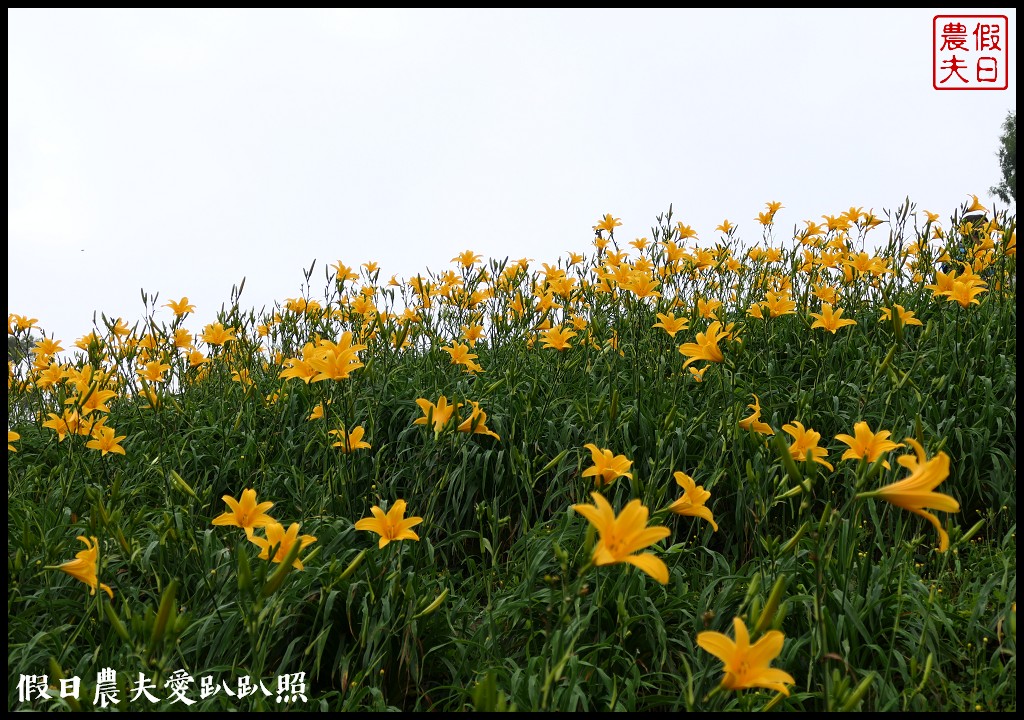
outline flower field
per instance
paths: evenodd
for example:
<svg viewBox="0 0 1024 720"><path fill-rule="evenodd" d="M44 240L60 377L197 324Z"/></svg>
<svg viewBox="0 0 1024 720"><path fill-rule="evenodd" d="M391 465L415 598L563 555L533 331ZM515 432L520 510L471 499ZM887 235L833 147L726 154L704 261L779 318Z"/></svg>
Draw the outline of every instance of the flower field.
<svg viewBox="0 0 1024 720"><path fill-rule="evenodd" d="M198 325L191 302L144 292L138 320L106 317L79 339L50 338L31 315L9 314L8 581L9 710L544 710L1013 711L1016 707L1016 216L982 207L976 196L945 218L907 203L877 215L857 207L781 232L775 201L749 222L724 222L704 237L666 211L645 238L620 238L621 219L605 214L590 231L593 242L553 258L485 258L467 249L437 272L390 278L373 260L315 263L302 274L299 295L258 311L244 307L240 282L212 324Z"/></svg>

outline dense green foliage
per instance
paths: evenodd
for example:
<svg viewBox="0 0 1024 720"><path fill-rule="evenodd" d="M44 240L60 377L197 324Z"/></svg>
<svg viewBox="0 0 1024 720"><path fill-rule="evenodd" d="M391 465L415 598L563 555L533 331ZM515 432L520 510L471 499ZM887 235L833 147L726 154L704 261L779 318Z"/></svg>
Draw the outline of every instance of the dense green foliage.
<svg viewBox="0 0 1024 720"><path fill-rule="evenodd" d="M1016 116L1015 111L1011 111L1007 115L1002 126L1003 132L1000 137L1000 144L998 155L1002 179L1000 183L990 190L1006 203L1016 203L1016 152L1015 148L1016 126Z"/></svg>
<svg viewBox="0 0 1024 720"><path fill-rule="evenodd" d="M106 319L68 360L39 352L10 367L9 438L9 709L62 708L66 699L19 701L19 675L82 678L81 706L91 706L100 670L117 671L119 709L173 709L165 684L178 669L191 675L191 709L431 710L747 710L1016 710L1015 217L1000 216L983 228L919 219L910 202L881 219L855 210L777 242L769 215L759 248L781 247L779 258L749 253L729 223L715 244L694 244L668 211L629 257L607 217L594 252L539 271L508 260L455 259L454 270L410 283L379 282L372 263L352 274L340 263L327 273L326 293L314 298L308 271L303 295L265 313L242 309L239 288L218 320L236 336L192 359L174 334L189 322L145 295L145 317L126 335ZM944 553L929 522L878 497L855 497L908 477L906 445L872 463L840 459L848 447L834 438L860 423L919 441L930 458L947 453L950 473L938 490L958 500L960 513L938 513L951 545ZM595 530L572 507L598 489L617 511L637 497L672 534L649 549L670 568L665 586L630 564L589 565ZM786 639L773 664L796 679L788 697L770 690L721 690L722 662L696 645L701 631L732 633L732 618L741 616L754 637L774 628ZM249 487L276 520L317 538L301 554L302 571L266 562L240 528L211 524ZM347 378L310 382L280 376L322 337L338 343L345 332L365 346ZM102 386L113 389L108 420L126 454L87 448L88 432L57 437L64 408L82 407ZM496 437L421 424L417 398L436 403L441 395L467 409L476 400ZM378 535L353 528L376 505L385 509L405 499L419 537L378 547ZM99 581L112 587L113 599L54 569L83 548L76 535L99 539ZM692 363L678 349L716 318L734 326L721 344L723 360ZM784 425L797 421L818 432L833 469L791 459ZM680 495L676 470L705 487L716 523L665 511ZM592 463L588 442L629 458L632 473L601 487L583 473ZM233 687L241 675L264 680L271 695L199 697L201 675ZM831 332L812 326L827 286L854 325ZM469 373L446 352L478 324L484 331L472 349L483 372ZM305 672L307 702L276 703L276 677ZM794 312L759 318L749 312L771 290L792 299ZM985 290L964 305L934 286L954 275ZM360 426L372 447L343 453L329 431ZM738 427L755 395L775 438ZM564 351L542 346L547 324L577 332ZM160 702L130 701L140 672L155 683ZM654 324L673 311L690 324L673 337ZM140 380L140 367L155 360L169 366L157 382ZM898 305L913 313L921 325L879 319ZM34 330L16 315L8 330L23 341ZM654 293L635 282L639 273L660 283ZM698 299L723 303L703 317ZM80 381L87 365L109 374ZM39 381L56 362L58 382Z"/></svg>

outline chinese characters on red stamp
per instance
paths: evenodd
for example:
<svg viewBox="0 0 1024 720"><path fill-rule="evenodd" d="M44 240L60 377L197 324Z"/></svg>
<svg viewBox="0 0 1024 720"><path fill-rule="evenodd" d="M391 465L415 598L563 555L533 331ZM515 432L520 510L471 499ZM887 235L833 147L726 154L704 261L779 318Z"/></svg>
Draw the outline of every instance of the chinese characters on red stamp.
<svg viewBox="0 0 1024 720"><path fill-rule="evenodd" d="M936 15L933 19L933 87L938 90L1004 90L1008 88L1009 57L1008 17L1003 15Z"/></svg>

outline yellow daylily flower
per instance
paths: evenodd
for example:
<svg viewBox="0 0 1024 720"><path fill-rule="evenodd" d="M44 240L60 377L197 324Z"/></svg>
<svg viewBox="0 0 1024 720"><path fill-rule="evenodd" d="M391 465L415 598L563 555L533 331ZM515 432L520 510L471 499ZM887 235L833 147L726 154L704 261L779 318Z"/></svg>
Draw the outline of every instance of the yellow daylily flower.
<svg viewBox="0 0 1024 720"><path fill-rule="evenodd" d="M38 318L29 318L25 316L12 313L9 313L8 320L8 334L13 335L22 330L26 330L36 326L38 322Z"/></svg>
<svg viewBox="0 0 1024 720"><path fill-rule="evenodd" d="M716 299L706 300L702 298L698 298L697 305L698 314L703 318L708 319L712 319L717 311L722 307L723 303Z"/></svg>
<svg viewBox="0 0 1024 720"><path fill-rule="evenodd" d="M671 337L675 336L677 332L688 328L688 319L684 317L677 318L673 313L666 314L662 313L657 313L658 322L651 327L659 327L665 330Z"/></svg>
<svg viewBox="0 0 1024 720"><path fill-rule="evenodd" d="M720 321L714 321L709 326L707 331L696 335L696 343L685 343L679 346L678 351L689 358L683 365L684 369L692 363L701 360L708 360L714 362L724 362L724 354L718 346L719 342L729 336L729 332L723 329Z"/></svg>
<svg viewBox="0 0 1024 720"><path fill-rule="evenodd" d="M817 320L810 326L813 328L820 328L835 334L837 330L843 327L857 324L855 320L842 318L843 308L835 308L827 303L823 303L821 313L811 313L809 314Z"/></svg>
<svg viewBox="0 0 1024 720"><path fill-rule="evenodd" d="M768 311L771 318L775 318L787 314L795 314L796 302L791 299L787 293L780 293L768 291L766 295L766 299L763 304Z"/></svg>
<svg viewBox="0 0 1024 720"><path fill-rule="evenodd" d="M33 355L48 358L53 355L64 350L59 341L55 339L44 337L36 342L32 349Z"/></svg>
<svg viewBox="0 0 1024 720"><path fill-rule="evenodd" d="M70 409L65 409L63 415L59 416L54 413L48 413L49 420L42 423L42 427L50 428L57 433L59 442L63 442L66 436L71 435L79 434L82 427L82 418L78 412Z"/></svg>
<svg viewBox="0 0 1024 720"><path fill-rule="evenodd" d="M680 221L677 222L676 231L680 240L682 241L691 238L695 238L698 234L696 230Z"/></svg>
<svg viewBox="0 0 1024 720"><path fill-rule="evenodd" d="M968 194L972 198L972 202L967 211L968 213L979 212L987 212L987 208L981 204L979 200L977 195L973 194Z"/></svg>
<svg viewBox="0 0 1024 720"><path fill-rule="evenodd" d="M435 432L440 432L451 421L453 413L457 407L456 405L449 405L446 396L441 395L436 405L425 398L419 398L415 401L422 411L424 416L414 420L414 424L421 425L432 424L434 428Z"/></svg>
<svg viewBox="0 0 1024 720"><path fill-rule="evenodd" d="M913 447L915 454L899 457L897 462L912 473L907 478L874 491L857 494L857 498L879 497L901 508L922 516L932 524L939 534L940 538L939 551L944 552L948 549L949 541L948 535L935 515L926 511L927 508L948 512L959 512L959 503L951 496L933 491L949 476L949 456L944 452L939 452L935 457L928 459L923 448L917 440L909 437L904 440Z"/></svg>
<svg viewBox="0 0 1024 720"><path fill-rule="evenodd" d="M314 358L316 351L315 346L311 343L306 343L303 348L301 359L297 357L288 358L283 361L285 369L280 372L278 377L282 379L295 378L300 379L308 385L318 373L317 369L312 366L309 362Z"/></svg>
<svg viewBox="0 0 1024 720"><path fill-rule="evenodd" d="M620 218L615 218L610 214L605 214L600 222L592 228L596 231L605 231L611 234L614 233L614 228L622 225Z"/></svg>
<svg viewBox="0 0 1024 720"><path fill-rule="evenodd" d="M955 279L955 272L946 273L940 270L936 270L936 281L934 285L925 285L925 289L933 290L933 297L947 294L947 292L952 290Z"/></svg>
<svg viewBox="0 0 1024 720"><path fill-rule="evenodd" d="M896 310L897 319L902 326L911 326L909 325L923 326L923 322L919 319L915 317L914 311L906 310L902 305L894 304L893 306ZM880 318L880 322L892 322L892 316L890 308L884 307Z"/></svg>
<svg viewBox="0 0 1024 720"><path fill-rule="evenodd" d="M543 333L542 346L546 348L552 348L561 351L573 347L568 341L577 335L573 330L567 329L563 330L561 326L548 329Z"/></svg>
<svg viewBox="0 0 1024 720"><path fill-rule="evenodd" d="M298 541L300 545L300 551L317 540L315 536L305 534L300 536L299 531L300 527L299 523L292 523L286 531L281 524L275 521L271 521L264 527L266 538L250 535L249 540L261 548L260 559L270 559L275 563L280 563L284 561L292 548ZM299 570L303 570L303 564L297 556L291 567ZM270 558L270 550L277 548L273 558Z"/></svg>
<svg viewBox="0 0 1024 720"><path fill-rule="evenodd" d="M486 426L487 418L487 414L479 407L479 403L475 401L470 401L473 407L470 416L463 421L457 428L458 432L470 433L488 435L500 441L500 437Z"/></svg>
<svg viewBox="0 0 1024 720"><path fill-rule="evenodd" d="M75 539L81 540L87 547L76 554L76 559L69 561L57 566L46 566L46 569L57 569L66 573L90 587L90 595L95 595L97 587L106 592L112 600L113 594L111 587L98 581L98 570L99 548L97 539L94 535L89 537L79 536Z"/></svg>
<svg viewBox="0 0 1024 720"><path fill-rule="evenodd" d="M361 426L357 426L347 433L344 429L334 430L330 430L328 434L339 438L339 441L332 444L332 447L339 447L345 453L360 449L371 449L371 444L363 440L365 429Z"/></svg>
<svg viewBox="0 0 1024 720"><path fill-rule="evenodd" d="M171 369L170 364L162 363L158 360L154 360L147 363L137 369L138 376L151 383L158 383L164 381L164 373Z"/></svg>
<svg viewBox="0 0 1024 720"><path fill-rule="evenodd" d="M813 293L811 294L820 299L825 303L834 304L838 301L838 292L835 287L823 284L815 284Z"/></svg>
<svg viewBox="0 0 1024 720"><path fill-rule="evenodd" d="M346 265L340 260L330 266L335 272L335 280L339 283L343 283L348 280L354 280L359 278L358 274L351 267Z"/></svg>
<svg viewBox="0 0 1024 720"><path fill-rule="evenodd" d="M636 566L662 584L667 584L670 572L664 562L652 553L637 553L671 534L669 528L662 526L647 527L649 511L638 499L631 500L617 517L610 504L600 493L591 492L595 505L583 504L572 505L572 509L584 516L597 530L599 537L592 554L592 562L599 566L624 562Z"/></svg>
<svg viewBox="0 0 1024 720"><path fill-rule="evenodd" d="M655 289L661 285L659 280L653 277L650 277L638 272L631 274L627 282L622 284L623 289L631 291L639 298L660 297L662 294Z"/></svg>
<svg viewBox="0 0 1024 720"><path fill-rule="evenodd" d="M633 462L623 455L614 455L611 450L598 448L594 443L588 443L584 447L590 451L594 465L583 471L582 476L587 477L594 476L598 486L609 483L621 475L632 479L632 475L629 470Z"/></svg>
<svg viewBox="0 0 1024 720"><path fill-rule="evenodd" d="M470 325L464 325L460 328L464 337L471 346L473 346L484 337L484 326L480 324L474 324Z"/></svg>
<svg viewBox="0 0 1024 720"><path fill-rule="evenodd" d="M905 447L902 443L898 444L888 439L891 431L880 431L876 433L872 433L867 423L862 421L855 424L854 428L855 432L854 436L840 434L836 436L836 440L847 444L850 448L842 455L841 460L851 459L856 460L863 458L870 464L875 462L882 454L900 447ZM887 470L891 467L888 461L883 461L883 465Z"/></svg>
<svg viewBox="0 0 1024 720"><path fill-rule="evenodd" d="M211 524L219 526L229 525L243 528L248 536L252 537L254 528L267 526L275 520L265 513L273 506L273 502L268 501L257 504L256 499L257 495L255 489L250 488L243 491L240 502L229 495L222 496L222 500L227 504L230 510L213 519Z"/></svg>
<svg viewBox="0 0 1024 720"><path fill-rule="evenodd" d="M380 535L378 547L382 549L392 541L407 540L419 541L419 536L411 528L421 523L424 518L416 517L403 518L408 504L402 499L397 499L386 514L381 508L375 505L371 509L372 517L361 519L355 523L355 529L374 532Z"/></svg>
<svg viewBox="0 0 1024 720"><path fill-rule="evenodd" d="M462 265L462 267L467 268L471 267L476 263L481 261L482 256L473 252L472 250L466 250L451 259L452 262L457 262Z"/></svg>
<svg viewBox="0 0 1024 720"><path fill-rule="evenodd" d="M111 333L117 338L126 337L132 333L132 329L128 328L122 318L117 318L112 324L108 324L108 327Z"/></svg>
<svg viewBox="0 0 1024 720"><path fill-rule="evenodd" d="M203 334L200 336L203 341L210 345L223 345L231 341L235 340L235 328L225 328L220 322L209 324L205 326Z"/></svg>
<svg viewBox="0 0 1024 720"><path fill-rule="evenodd" d="M828 455L827 450L818 446L821 435L812 429L806 428L797 420L792 423L784 425L782 429L794 437L794 442L790 445L789 450L793 459L798 462L805 462L809 450L813 461L826 467L831 471L834 467L824 459Z"/></svg>
<svg viewBox="0 0 1024 720"><path fill-rule="evenodd" d="M337 344L327 340L320 340L308 363L317 373L310 382L315 383L327 380L340 380L348 378L352 372L365 366L358 358L358 352L366 349L366 345L357 343L352 344L352 331L345 331Z"/></svg>
<svg viewBox="0 0 1024 720"><path fill-rule="evenodd" d="M190 303L188 297L186 296L177 301L172 300L163 306L171 308L175 316L181 316L187 313L194 312L196 308L193 304Z"/></svg>
<svg viewBox="0 0 1024 720"><path fill-rule="evenodd" d="M738 424L741 429L748 430L752 430L755 432L768 435L773 435L774 431L768 424L760 420L761 409L758 396L752 393L755 402L746 406L754 411L752 414L740 420Z"/></svg>
<svg viewBox="0 0 1024 720"><path fill-rule="evenodd" d="M469 373L483 372L483 368L474 361L479 356L469 352L469 345L454 343L451 347L445 346L441 349L450 355L452 364L464 365Z"/></svg>
<svg viewBox="0 0 1024 720"><path fill-rule="evenodd" d="M71 405L78 404L79 410L83 416L87 416L94 411L98 412L109 413L110 409L105 403L116 396L116 392L112 390L104 390L96 388L90 392L86 390L83 401L81 394L67 399L64 403Z"/></svg>
<svg viewBox="0 0 1024 720"><path fill-rule="evenodd" d="M205 357L198 349L192 348L188 356L188 360L190 367L194 368L209 362L209 358Z"/></svg>
<svg viewBox="0 0 1024 720"><path fill-rule="evenodd" d="M789 695L787 684L796 684L795 678L781 669L771 668L769 663L781 653L785 638L782 632L775 630L770 631L751 646L747 627L740 617L734 617L734 641L722 633L711 631L700 632L697 637L697 645L722 661L724 674L721 687L731 690L754 688L765 688Z"/></svg>
<svg viewBox="0 0 1024 720"><path fill-rule="evenodd" d="M125 450L119 443L127 437L125 436L115 436L115 429L103 426L99 426L94 428L92 433L93 439L86 443L86 447L92 449L101 450L102 457L109 453L125 455Z"/></svg>
<svg viewBox="0 0 1024 720"><path fill-rule="evenodd" d="M974 284L956 279L949 290L942 293L941 294L946 296L949 301L956 302L962 307L966 308L971 304L980 305L980 301L976 296L986 291L985 287L981 287Z"/></svg>
<svg viewBox="0 0 1024 720"><path fill-rule="evenodd" d="M711 493L695 483L694 479L685 473L676 471L673 476L677 484L684 489L684 495L668 506L669 510L676 514L698 517L706 520L712 525L713 531L717 531L718 526L713 517L711 510L704 505L710 497Z"/></svg>

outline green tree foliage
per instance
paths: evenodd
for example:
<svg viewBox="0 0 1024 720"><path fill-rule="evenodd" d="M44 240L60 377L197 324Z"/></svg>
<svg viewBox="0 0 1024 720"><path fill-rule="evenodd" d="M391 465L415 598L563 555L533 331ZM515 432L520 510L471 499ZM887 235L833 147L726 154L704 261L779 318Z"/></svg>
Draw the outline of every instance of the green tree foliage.
<svg viewBox="0 0 1024 720"><path fill-rule="evenodd" d="M1000 138L1001 147L998 152L1002 180L1000 184L991 188L991 192L1007 203L1016 202L1016 152L1015 148L1016 128L1016 111L1009 111L1002 126L1003 132Z"/></svg>

